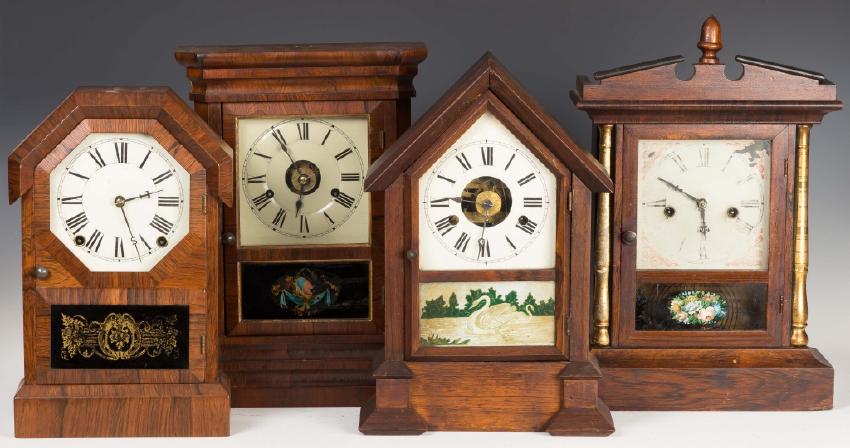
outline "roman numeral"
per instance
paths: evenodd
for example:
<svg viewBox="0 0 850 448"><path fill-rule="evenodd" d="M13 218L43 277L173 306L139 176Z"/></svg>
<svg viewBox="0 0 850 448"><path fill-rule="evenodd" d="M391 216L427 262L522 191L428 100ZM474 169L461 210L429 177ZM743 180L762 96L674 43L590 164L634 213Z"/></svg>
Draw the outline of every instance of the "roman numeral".
<svg viewBox="0 0 850 448"><path fill-rule="evenodd" d="M737 182L738 185L741 185L753 179L754 177L754 176L751 172L749 175L742 179L738 181Z"/></svg>
<svg viewBox="0 0 850 448"><path fill-rule="evenodd" d="M703 261L708 259L707 250L704 240L701 240L699 250L699 258L702 262Z"/></svg>
<svg viewBox="0 0 850 448"><path fill-rule="evenodd" d="M86 181L90 179L90 178L81 174L71 171L69 171L69 174L73 175Z"/></svg>
<svg viewBox="0 0 850 448"><path fill-rule="evenodd" d="M105 163L102 157L97 148L94 149L88 153L89 155L92 159L98 166L98 168L101 168L105 166Z"/></svg>
<svg viewBox="0 0 850 448"><path fill-rule="evenodd" d="M342 151L334 156L337 161L341 160L347 156L353 153L353 150L350 148L346 148L346 149Z"/></svg>
<svg viewBox="0 0 850 448"><path fill-rule="evenodd" d="M304 122L305 123L296 123L299 135L299 139L302 140L309 140L309 128L308 123Z"/></svg>
<svg viewBox="0 0 850 448"><path fill-rule="evenodd" d="M437 175L437 177L448 182L452 184L454 184L456 183L455 180L445 177L441 175Z"/></svg>
<svg viewBox="0 0 850 448"><path fill-rule="evenodd" d="M479 241L478 252L478 257L479 259L483 257L490 257L491 255L489 245L489 241L485 239L480 239Z"/></svg>
<svg viewBox="0 0 850 448"><path fill-rule="evenodd" d="M88 221L87 217L84 211L77 214L66 220L66 225L75 235L83 228L87 225Z"/></svg>
<svg viewBox="0 0 850 448"><path fill-rule="evenodd" d="M697 166L700 167L708 167L709 165L709 148L705 147L699 149L699 161Z"/></svg>
<svg viewBox="0 0 850 448"><path fill-rule="evenodd" d="M736 221L738 221L744 231L748 233L752 231L755 227L753 225L747 222L740 219L740 218Z"/></svg>
<svg viewBox="0 0 850 448"><path fill-rule="evenodd" d="M653 207L665 207L667 206L666 201L666 199L659 199L659 200L644 202L643 204L644 206Z"/></svg>
<svg viewBox="0 0 850 448"><path fill-rule="evenodd" d="M287 145L287 143L280 130L281 129L275 129L272 131L272 135L278 143L279 145L283 150L283 151L288 152ZM261 155L261 156L268 158L270 158L269 156ZM260 154L257 153L257 155L260 155Z"/></svg>
<svg viewBox="0 0 850 448"><path fill-rule="evenodd" d="M523 186L532 180L536 177L534 173L531 173L526 176L522 178L517 183L521 186Z"/></svg>
<svg viewBox="0 0 850 448"><path fill-rule="evenodd" d="M681 155L675 154L669 158L678 166L682 173L686 172L687 168L680 156Z"/></svg>
<svg viewBox="0 0 850 448"><path fill-rule="evenodd" d="M180 202L180 198L177 196L159 196L158 201L158 205L162 207L177 207Z"/></svg>
<svg viewBox="0 0 850 448"><path fill-rule="evenodd" d="M143 160L139 166L140 169L142 169L146 163L152 151L149 150L145 156Z"/></svg>
<svg viewBox="0 0 850 448"><path fill-rule="evenodd" d="M450 198L443 198L441 199L432 199L430 202L430 206L435 208L439 207L443 208L447 208L451 205L449 204Z"/></svg>
<svg viewBox="0 0 850 448"><path fill-rule="evenodd" d="M335 223L333 219L326 213L328 212L323 212L323 214L332 226L333 225L335 224Z"/></svg>
<svg viewBox="0 0 850 448"><path fill-rule="evenodd" d="M471 165L465 155L465 154L461 153L455 157L457 160L461 165L465 171L471 169Z"/></svg>
<svg viewBox="0 0 850 448"><path fill-rule="evenodd" d="M82 195L78 195L80 196L74 196L61 198L60 200L63 205L82 205Z"/></svg>
<svg viewBox="0 0 850 448"><path fill-rule="evenodd" d="M266 181L266 174L262 174L262 175L255 176L247 178L247 183L259 184L267 182Z"/></svg>
<svg viewBox="0 0 850 448"><path fill-rule="evenodd" d="M762 205L762 201L757 199L755 200L742 200L740 204L741 207L746 208L760 208Z"/></svg>
<svg viewBox="0 0 850 448"><path fill-rule="evenodd" d="M139 235L139 236L141 240L148 250L149 251L152 249L148 242L146 241L142 235Z"/></svg>
<svg viewBox="0 0 850 448"><path fill-rule="evenodd" d="M257 209L261 210L267 206L270 202L274 194L272 190L268 190L260 194L251 200L252 202Z"/></svg>
<svg viewBox="0 0 850 448"><path fill-rule="evenodd" d="M348 195L341 191L337 191L339 192L334 196L334 201L338 203L346 208L351 208L355 202L355 198Z"/></svg>
<svg viewBox="0 0 850 448"><path fill-rule="evenodd" d="M516 224L516 228L520 229L528 234L533 234L537 226L536 223L526 218L524 223L520 221Z"/></svg>
<svg viewBox="0 0 850 448"><path fill-rule="evenodd" d="M514 250L516 250L517 249L514 243L510 240L508 236L505 236L505 238L507 242L512 248Z"/></svg>
<svg viewBox="0 0 850 448"><path fill-rule="evenodd" d="M435 222L435 226L440 234L444 236L456 227L457 223L452 223L451 216L447 216Z"/></svg>
<svg viewBox="0 0 850 448"><path fill-rule="evenodd" d="M123 258L125 255L123 241L121 238L116 236L115 238L114 253L114 257L117 258Z"/></svg>
<svg viewBox="0 0 850 448"><path fill-rule="evenodd" d="M355 181L353 182L360 181L361 177L359 173L341 173L341 181Z"/></svg>
<svg viewBox="0 0 850 448"><path fill-rule="evenodd" d="M169 178L173 175L172 171L168 170L160 174L153 178L153 183L158 184Z"/></svg>
<svg viewBox="0 0 850 448"><path fill-rule="evenodd" d="M523 203L524 203L524 207L530 207L541 208L543 204L543 200L542 197L525 197Z"/></svg>
<svg viewBox="0 0 850 448"><path fill-rule="evenodd" d="M280 229L283 225L286 217L286 212L285 210L281 208L276 214L274 218L273 219L272 224Z"/></svg>
<svg viewBox="0 0 850 448"><path fill-rule="evenodd" d="M466 252L470 238L468 234L463 231L456 241L454 245L455 249L456 249L462 252Z"/></svg>
<svg viewBox="0 0 850 448"><path fill-rule="evenodd" d="M325 145L325 144L331 133L331 130L329 129L323 138L321 145Z"/></svg>
<svg viewBox="0 0 850 448"><path fill-rule="evenodd" d="M127 163L128 157L128 142L115 142L114 144L116 156L117 163Z"/></svg>
<svg viewBox="0 0 850 448"><path fill-rule="evenodd" d="M493 166L493 147L481 147L481 153L483 164L487 166Z"/></svg>
<svg viewBox="0 0 850 448"><path fill-rule="evenodd" d="M90 236L87 243L86 242L86 247L90 250L94 250L94 252L98 252L101 245L103 239L103 235L101 231L95 229Z"/></svg>
<svg viewBox="0 0 850 448"><path fill-rule="evenodd" d="M300 224L300 232L303 233L310 233L309 224L309 223L306 216L305 215L301 215Z"/></svg>
<svg viewBox="0 0 850 448"><path fill-rule="evenodd" d="M158 215L155 214L154 218L149 225L163 234L167 235L171 230L173 228L174 224Z"/></svg>
<svg viewBox="0 0 850 448"><path fill-rule="evenodd" d="M505 166L504 169L506 172L510 166L516 155L515 153L513 154L512 154L509 160Z"/></svg>

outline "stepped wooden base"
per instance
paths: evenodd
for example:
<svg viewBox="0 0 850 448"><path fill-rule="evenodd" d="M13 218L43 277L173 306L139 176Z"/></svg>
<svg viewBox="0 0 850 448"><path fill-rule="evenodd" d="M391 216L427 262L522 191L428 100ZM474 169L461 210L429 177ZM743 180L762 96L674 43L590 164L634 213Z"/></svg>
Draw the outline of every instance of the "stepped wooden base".
<svg viewBox="0 0 850 448"><path fill-rule="evenodd" d="M383 335L378 335L326 336L304 336L226 337L222 346L222 369L231 379L232 407L359 407L375 393L373 373L376 366L376 359L383 353Z"/></svg>
<svg viewBox="0 0 850 448"><path fill-rule="evenodd" d="M71 385L33 385L21 384L14 398L15 432L16 437L30 438L39 437L170 437L229 436L230 403L227 383L224 379L219 383L185 384L119 384Z"/></svg>
<svg viewBox="0 0 850 448"><path fill-rule="evenodd" d="M601 399L613 410L635 411L646 410L714 410L785 411L823 410L832 408L834 371L830 364L815 348L784 348L778 349L594 349L603 373L599 383Z"/></svg>
<svg viewBox="0 0 850 448"><path fill-rule="evenodd" d="M607 407L597 397L599 370L590 363L540 362L409 362L393 361L383 363L374 375L377 380L376 395L361 410L360 431L366 434L388 435L419 434L425 431L547 431L554 435L606 435L613 432L613 422Z"/></svg>

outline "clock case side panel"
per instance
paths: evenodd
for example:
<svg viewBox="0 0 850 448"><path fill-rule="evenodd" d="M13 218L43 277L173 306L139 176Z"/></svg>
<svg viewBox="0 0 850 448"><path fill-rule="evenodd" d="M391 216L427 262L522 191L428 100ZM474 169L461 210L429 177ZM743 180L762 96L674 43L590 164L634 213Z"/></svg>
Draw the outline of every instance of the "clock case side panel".
<svg viewBox="0 0 850 448"><path fill-rule="evenodd" d="M615 196L616 223L614 236L627 230L636 231L637 163L637 144L640 139L752 139L771 141L770 216L770 239L768 253L768 267L766 271L642 271L639 275L636 269L636 244L624 244L619 237L613 238L613 252L617 254L619 275L613 292L617 294L614 305L616 312L614 344L620 347L777 347L787 343L787 329L790 319L786 310L789 304L790 286L786 272L791 230L787 220L788 175L786 169L788 156L793 154L793 126L781 125L625 125L622 130L622 150L617 150L618 160L616 167L621 171L621 194ZM636 284L641 279L651 281L719 284L724 283L735 284L750 283L767 285L765 330L681 331L640 331L635 329Z"/></svg>

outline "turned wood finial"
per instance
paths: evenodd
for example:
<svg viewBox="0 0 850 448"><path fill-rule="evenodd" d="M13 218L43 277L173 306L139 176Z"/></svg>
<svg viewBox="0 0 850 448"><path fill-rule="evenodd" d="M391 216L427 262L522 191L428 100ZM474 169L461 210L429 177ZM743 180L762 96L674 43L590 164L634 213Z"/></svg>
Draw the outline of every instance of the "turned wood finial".
<svg viewBox="0 0 850 448"><path fill-rule="evenodd" d="M722 49L721 27L719 21L713 15L706 19L702 26L701 30L700 41L697 46L702 50L702 56L699 61L700 64L719 64L719 60L716 53Z"/></svg>

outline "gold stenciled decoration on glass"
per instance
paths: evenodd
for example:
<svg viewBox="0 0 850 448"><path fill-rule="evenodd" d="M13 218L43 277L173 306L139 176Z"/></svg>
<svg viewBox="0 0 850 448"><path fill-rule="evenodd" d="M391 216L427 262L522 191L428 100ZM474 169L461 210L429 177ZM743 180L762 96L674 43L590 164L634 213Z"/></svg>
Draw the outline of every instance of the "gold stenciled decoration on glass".
<svg viewBox="0 0 850 448"><path fill-rule="evenodd" d="M173 357L178 357L177 339L179 332L175 327L177 316L159 316L149 321L137 321L128 313L110 313L102 322L94 321L89 322L84 316L69 316L63 313L61 334L62 342L61 359L69 360L79 356L83 358L90 358L94 356L110 361L120 361L138 358L145 356L156 358L164 354Z"/></svg>

